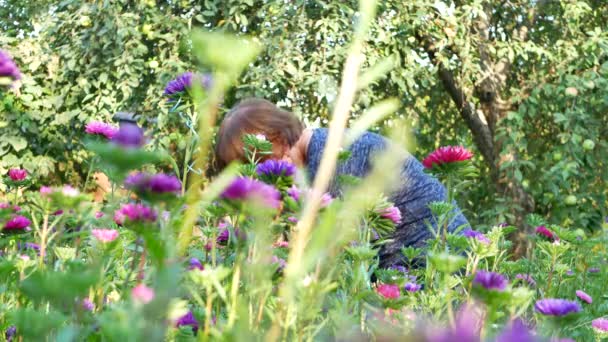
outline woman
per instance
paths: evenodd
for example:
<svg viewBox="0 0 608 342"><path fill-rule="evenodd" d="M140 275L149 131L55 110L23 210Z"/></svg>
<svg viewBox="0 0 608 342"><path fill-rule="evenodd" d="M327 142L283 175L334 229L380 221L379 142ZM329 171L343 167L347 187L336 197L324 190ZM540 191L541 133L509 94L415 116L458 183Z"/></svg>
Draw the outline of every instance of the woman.
<svg viewBox="0 0 608 342"><path fill-rule="evenodd" d="M272 155L268 158L289 160L297 166L306 168L310 180L314 179L321 160L328 135L327 128L306 129L294 114L280 109L270 102L262 99L247 99L235 106L226 116L220 127L216 148L216 157L218 165L221 169L234 160L244 160L242 136L246 134L263 134L273 145ZM390 243L384 245L380 252L380 264L385 267L403 263L403 256L400 251L402 247L412 246L419 247L432 235L426 224L432 217L428 204L433 201L446 201L446 190L439 181L424 172L422 164L407 152L403 151L405 160L401 172L400 183L394 185L389 198L400 210L403 218L397 226ZM334 179L338 175L346 175L364 177L371 169L371 162L373 155L386 148L388 141L382 136L368 132L358 138L349 148L350 154L349 158L338 165ZM468 222L459 209L455 209L455 216L447 230L453 231L460 227L468 226ZM341 186L332 180L329 192L334 196L341 196Z"/></svg>

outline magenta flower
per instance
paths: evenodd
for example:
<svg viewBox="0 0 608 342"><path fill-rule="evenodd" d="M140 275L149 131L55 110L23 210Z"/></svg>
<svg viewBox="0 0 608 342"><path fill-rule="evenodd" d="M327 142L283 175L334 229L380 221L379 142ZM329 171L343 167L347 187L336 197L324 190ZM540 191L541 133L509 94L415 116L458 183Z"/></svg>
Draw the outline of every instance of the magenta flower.
<svg viewBox="0 0 608 342"><path fill-rule="evenodd" d="M229 229L225 228L224 228L220 230L220 232L216 238L216 242L219 244L224 244L228 241L230 237L230 233Z"/></svg>
<svg viewBox="0 0 608 342"><path fill-rule="evenodd" d="M536 285L536 283L532 276L528 274L517 274L515 277L516 279L524 281L528 283L532 287Z"/></svg>
<svg viewBox="0 0 608 342"><path fill-rule="evenodd" d="M111 141L123 147L130 148L138 148L144 145L145 141L144 134L143 130L137 125L132 123L121 123L117 133L112 137Z"/></svg>
<svg viewBox="0 0 608 342"><path fill-rule="evenodd" d="M13 212L17 212L21 211L21 207L20 207L16 205L12 206L10 203L6 202L0 202L0 210L12 209Z"/></svg>
<svg viewBox="0 0 608 342"><path fill-rule="evenodd" d="M324 208L328 206L333 202L334 198L328 193L324 193L321 197L321 204L320 202L321 208Z"/></svg>
<svg viewBox="0 0 608 342"><path fill-rule="evenodd" d="M117 230L111 229L91 229L91 234L98 240L103 243L108 243L113 241L119 236L119 232Z"/></svg>
<svg viewBox="0 0 608 342"><path fill-rule="evenodd" d="M440 166L451 163L465 161L471 159L474 154L462 146L444 146L446 147L441 147L431 153L424 159L422 163L426 169L430 169L436 166Z"/></svg>
<svg viewBox="0 0 608 342"><path fill-rule="evenodd" d="M157 213L152 209L142 204L134 204L131 203L123 205L119 210L115 211L114 220L115 222L122 226L127 218L131 221L145 221L152 222L157 219Z"/></svg>
<svg viewBox="0 0 608 342"><path fill-rule="evenodd" d="M293 216L290 216L286 219L290 222L293 223L297 223L299 221L297 217Z"/></svg>
<svg viewBox="0 0 608 342"><path fill-rule="evenodd" d="M99 211L95 213L94 217L97 219L99 219L104 216L104 213L100 211Z"/></svg>
<svg viewBox="0 0 608 342"><path fill-rule="evenodd" d="M27 229L31 223L29 219L25 217L20 215L16 215L6 222L3 229L6 230L14 231L23 230Z"/></svg>
<svg viewBox="0 0 608 342"><path fill-rule="evenodd" d="M165 96L172 97L177 94L182 93L189 90L192 86L194 80L200 83L203 88L208 89L211 85L212 80L210 75L204 74L195 74L191 72L185 72L173 80L167 83L163 95Z"/></svg>
<svg viewBox="0 0 608 342"><path fill-rule="evenodd" d="M148 287L144 284L140 284L133 288L131 294L133 299L137 302L142 304L146 304L150 302L154 299L155 295L155 293L153 289Z"/></svg>
<svg viewBox="0 0 608 342"><path fill-rule="evenodd" d="M451 342L455 341L462 342L481 342L479 328L481 325L482 320L478 311L473 305L464 305L457 314L455 328L438 329L438 327L433 327L428 333L426 341L429 342Z"/></svg>
<svg viewBox="0 0 608 342"><path fill-rule="evenodd" d="M538 226L535 231L537 235L541 236L550 240L551 241L555 241L559 240L559 237L554 233L550 230L548 229L544 226Z"/></svg>
<svg viewBox="0 0 608 342"><path fill-rule="evenodd" d="M88 134L102 136L108 139L112 139L118 132L118 128L110 124L102 122L96 121L92 121L87 124L84 131Z"/></svg>
<svg viewBox="0 0 608 342"><path fill-rule="evenodd" d="M468 228L463 231L463 235L468 238L474 238L478 241L484 244L490 244L491 241L482 233Z"/></svg>
<svg viewBox="0 0 608 342"><path fill-rule="evenodd" d="M0 50L0 78L10 78L13 80L18 80L21 78L21 74L17 66L11 57L4 51Z"/></svg>
<svg viewBox="0 0 608 342"><path fill-rule="evenodd" d="M237 177L223 192L221 195L222 198L230 200L251 200L258 201L264 205L269 207L278 208L280 205L280 192L275 189L274 187L253 179L245 177Z"/></svg>
<svg viewBox="0 0 608 342"><path fill-rule="evenodd" d="M391 220L394 224L398 224L401 220L402 216L400 211L398 207L392 206L383 210L379 213L381 217Z"/></svg>
<svg viewBox="0 0 608 342"><path fill-rule="evenodd" d="M178 178L174 176L161 173L153 175L146 174L146 173L139 172L130 175L125 179L124 184L127 189L129 189L140 192L150 192L159 194L162 193L177 193L181 191L182 184Z"/></svg>
<svg viewBox="0 0 608 342"><path fill-rule="evenodd" d="M598 318L592 321L592 327L599 333L605 334L608 333L608 319L604 318Z"/></svg>
<svg viewBox="0 0 608 342"><path fill-rule="evenodd" d="M582 290L579 290L575 291L577 297L588 304L592 304L592 297L583 291Z"/></svg>
<svg viewBox="0 0 608 342"><path fill-rule="evenodd" d="M202 264L199 259L192 257L189 261L189 265L188 270L193 270L197 269L202 271L203 269L204 271L204 267Z"/></svg>
<svg viewBox="0 0 608 342"><path fill-rule="evenodd" d="M189 326L193 329L191 330L196 333L199 327L198 321L196 319L191 311L188 312L188 313L181 317L176 321L176 327Z"/></svg>
<svg viewBox="0 0 608 342"><path fill-rule="evenodd" d="M508 284L508 282L504 276L500 274L492 272L484 271L478 271L475 275L473 280L473 284L480 286L488 290L492 290L496 291L501 292L505 290Z"/></svg>
<svg viewBox="0 0 608 342"><path fill-rule="evenodd" d="M407 283L406 283L404 287L405 291L410 292L416 292L420 290L422 286L419 284L409 282Z"/></svg>
<svg viewBox="0 0 608 342"><path fill-rule="evenodd" d="M292 164L286 161L280 160L274 160L270 159L262 163L257 166L256 171L259 176L286 176L288 177L294 175L296 171L296 167Z"/></svg>
<svg viewBox="0 0 608 342"><path fill-rule="evenodd" d="M10 169L8 172L8 174L11 180L16 181L23 181L27 176L27 171L23 169Z"/></svg>
<svg viewBox="0 0 608 342"><path fill-rule="evenodd" d="M276 248L287 248L289 247L289 243L286 241L280 241L273 243L273 247Z"/></svg>
<svg viewBox="0 0 608 342"><path fill-rule="evenodd" d="M94 303L88 298L84 298L86 299L83 299L81 305L82 303L82 308L87 311L93 311L95 307Z"/></svg>
<svg viewBox="0 0 608 342"><path fill-rule="evenodd" d="M544 315L553 316L564 316L572 313L576 313L581 311L581 306L576 302L563 299L557 299L549 298L547 299L538 300L535 304L535 310L540 313Z"/></svg>
<svg viewBox="0 0 608 342"><path fill-rule="evenodd" d="M40 191L40 194L44 196L51 195L49 194L53 193L53 189L51 187L47 186L42 186L39 191Z"/></svg>
<svg viewBox="0 0 608 342"><path fill-rule="evenodd" d="M399 297L400 295L400 290L398 285L388 284L381 284L377 286L377 292L382 296L385 298L390 299L394 299Z"/></svg>

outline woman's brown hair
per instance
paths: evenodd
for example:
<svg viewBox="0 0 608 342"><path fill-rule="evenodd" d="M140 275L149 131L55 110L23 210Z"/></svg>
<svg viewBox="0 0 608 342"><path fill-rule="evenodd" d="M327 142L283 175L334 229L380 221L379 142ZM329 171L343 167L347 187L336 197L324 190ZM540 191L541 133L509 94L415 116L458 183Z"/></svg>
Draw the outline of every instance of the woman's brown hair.
<svg viewBox="0 0 608 342"><path fill-rule="evenodd" d="M215 150L217 167L221 170L232 161L237 160L243 160L244 156L242 137L245 134L262 134L275 145L280 145L291 148L297 142L301 135L304 127L300 120L293 113L281 109L267 100L255 98L249 98L241 101L227 113L220 127L217 137L217 141Z"/></svg>

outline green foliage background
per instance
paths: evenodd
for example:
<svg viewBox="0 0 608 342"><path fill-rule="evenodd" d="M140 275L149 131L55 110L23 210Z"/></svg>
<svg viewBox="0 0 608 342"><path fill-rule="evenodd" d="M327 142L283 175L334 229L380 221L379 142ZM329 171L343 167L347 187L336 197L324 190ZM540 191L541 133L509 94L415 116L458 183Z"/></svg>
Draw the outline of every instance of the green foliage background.
<svg viewBox="0 0 608 342"><path fill-rule="evenodd" d="M398 113L377 128L380 132L399 116L413 121L418 144L414 154L419 158L440 145L464 144L477 150L476 162L481 171L478 179L458 198L472 222L496 223L505 220L516 222L527 212L536 212L556 223L575 228L596 229L606 215L608 102L608 33L604 24L608 18L608 9L603 1L453 1L382 1L365 50L367 67L390 61L394 64L388 75L363 91L354 109L354 116L385 97L397 97L402 105ZM87 172L87 153L82 147L83 127L90 119L109 121L116 111L136 111L147 128L164 132L157 144L171 150L182 141L182 133L172 130L162 93L165 83L183 71L198 69L190 55L189 29L197 27L247 34L258 38L266 48L224 100L225 109L243 97L261 96L297 113L310 125L325 125L337 95L345 46L350 40L358 1L287 1L236 0L176 1L12 1L0 2L0 17L12 19L1 22L0 46L14 56L24 75L21 86L0 99L0 174L10 167L22 166L40 176L43 183L81 183ZM596 143L592 150L582 148L586 138ZM567 195L576 195L576 203L564 203Z"/></svg>

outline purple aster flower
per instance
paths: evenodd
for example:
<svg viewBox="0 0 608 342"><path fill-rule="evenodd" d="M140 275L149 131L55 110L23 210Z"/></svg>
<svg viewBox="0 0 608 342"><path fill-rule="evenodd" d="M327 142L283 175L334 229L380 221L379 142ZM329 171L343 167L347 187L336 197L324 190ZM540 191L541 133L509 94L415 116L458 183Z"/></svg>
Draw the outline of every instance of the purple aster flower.
<svg viewBox="0 0 608 342"><path fill-rule="evenodd" d="M401 265L392 265L391 268L392 269L404 274L408 273L407 268Z"/></svg>
<svg viewBox="0 0 608 342"><path fill-rule="evenodd" d="M168 97L172 97L177 94L182 93L189 90L192 86L194 80L199 81L201 86L206 89L210 88L212 79L210 75L206 74L195 74L191 72L185 72L173 80L167 83L163 95Z"/></svg>
<svg viewBox="0 0 608 342"><path fill-rule="evenodd" d="M118 128L110 124L102 122L96 121L92 121L87 124L85 130L87 134L103 136L108 139L112 139L118 132Z"/></svg>
<svg viewBox="0 0 608 342"><path fill-rule="evenodd" d="M503 222L499 224L498 225L499 228L504 228L509 226L510 225L506 222Z"/></svg>
<svg viewBox="0 0 608 342"><path fill-rule="evenodd" d="M131 203L123 205L119 210L115 211L114 220L117 224L122 225L124 224L127 218L131 221L147 221L152 222L156 220L157 216L156 212L152 209L142 204L134 204Z"/></svg>
<svg viewBox="0 0 608 342"><path fill-rule="evenodd" d="M280 193L274 187L253 179L245 177L238 177L225 189L221 195L222 198L230 200L256 200L260 201L265 205L269 207L278 208L280 205Z"/></svg>
<svg viewBox="0 0 608 342"><path fill-rule="evenodd" d="M287 194L295 200L296 202L299 201L300 196L301 192L295 185L291 185L293 186L287 190Z"/></svg>
<svg viewBox="0 0 608 342"><path fill-rule="evenodd" d="M576 302L563 299L557 299L550 298L546 299L538 300L535 304L536 311L544 315L553 316L564 316L572 313L576 313L581 311L581 306Z"/></svg>
<svg viewBox="0 0 608 342"><path fill-rule="evenodd" d="M405 291L410 292L416 292L420 290L422 286L419 284L409 282L407 283L406 283L404 287Z"/></svg>
<svg viewBox="0 0 608 342"><path fill-rule="evenodd" d="M599 273L600 271L600 269L596 267L591 267L593 268L589 268L588 271L590 273Z"/></svg>
<svg viewBox="0 0 608 342"><path fill-rule="evenodd" d="M82 300L82 308L87 311L93 311L95 306L94 305L94 304L90 299L86 298Z"/></svg>
<svg viewBox="0 0 608 342"><path fill-rule="evenodd" d="M137 148L143 146L145 142L144 133L142 128L137 125L133 123L121 123L117 133L112 137L111 141L121 146L129 148Z"/></svg>
<svg viewBox="0 0 608 342"><path fill-rule="evenodd" d="M225 228L223 228L220 232L216 238L216 242L219 244L224 244L228 241L230 237L230 233L229 229Z"/></svg>
<svg viewBox="0 0 608 342"><path fill-rule="evenodd" d="M290 216L286 219L290 222L293 223L297 223L299 221L297 217L293 216Z"/></svg>
<svg viewBox="0 0 608 342"><path fill-rule="evenodd" d="M535 286L536 284L535 280L533 279L531 275L527 274L517 274L515 277L516 279L521 280L526 282L531 286Z"/></svg>
<svg viewBox="0 0 608 342"><path fill-rule="evenodd" d="M18 242L17 245L18 249L32 249L36 251L38 251L40 250L40 246L38 244L32 243L27 242L23 244L20 242Z"/></svg>
<svg viewBox="0 0 608 342"><path fill-rule="evenodd" d="M18 80L21 78L21 74L17 66L11 57L4 51L0 50L0 78L6 78L4 77L10 78L13 80Z"/></svg>
<svg viewBox="0 0 608 342"><path fill-rule="evenodd" d="M204 267L202 264L199 259L192 257L189 261L189 265L188 270L193 270L197 269L202 271L203 269L204 271Z"/></svg>
<svg viewBox="0 0 608 342"><path fill-rule="evenodd" d="M15 325L8 327L5 332L5 338L7 342L11 342L14 341L14 337L16 336L17 330Z"/></svg>
<svg viewBox="0 0 608 342"><path fill-rule="evenodd" d="M149 191L157 193L163 193L172 192L176 193L181 191L182 185L180 181L176 176L160 173L152 176L149 181Z"/></svg>
<svg viewBox="0 0 608 342"><path fill-rule="evenodd" d="M280 160L274 160L270 159L262 163L257 166L256 171L259 176L286 176L288 177L294 175L296 171L296 167L292 164L286 161Z"/></svg>
<svg viewBox="0 0 608 342"><path fill-rule="evenodd" d="M468 238L474 238L478 241L484 244L490 244L490 240L482 233L468 228L463 231L463 235Z"/></svg>
<svg viewBox="0 0 608 342"><path fill-rule="evenodd" d="M285 260L274 255L271 258L271 263L278 266L278 271L283 270L286 266L286 260Z"/></svg>
<svg viewBox="0 0 608 342"><path fill-rule="evenodd" d="M189 326L191 327L193 332L196 333L199 327L198 321L196 319L191 311L188 312L188 313L181 317L176 321L176 327Z"/></svg>
<svg viewBox="0 0 608 342"><path fill-rule="evenodd" d="M592 304L592 297L583 291L581 290L576 290L575 293L578 298L588 304Z"/></svg>
<svg viewBox="0 0 608 342"><path fill-rule="evenodd" d="M496 342L534 342L538 340L531 334L529 330L525 325L520 319L516 319L497 337Z"/></svg>
<svg viewBox="0 0 608 342"><path fill-rule="evenodd" d="M481 320L480 315L474 307L470 305L466 305L461 308L458 313L456 319L456 323L454 328L438 329L434 326L428 333L426 341L429 342L451 342L455 341L464 342L477 342L481 341L479 334L479 329Z"/></svg>
<svg viewBox="0 0 608 342"><path fill-rule="evenodd" d="M508 284L508 282L504 276L500 274L492 272L482 271L478 271L475 275L473 283L484 288L488 290L493 290L501 292L505 290Z"/></svg>
<svg viewBox="0 0 608 342"><path fill-rule="evenodd" d="M10 203L6 202L0 202L0 210L12 209L13 212L17 212L21 211L21 207L20 207L16 205L12 206Z"/></svg>
<svg viewBox="0 0 608 342"><path fill-rule="evenodd" d="M566 271L566 275L569 276L573 276L574 274L575 273L571 270L567 270L569 271Z"/></svg>
<svg viewBox="0 0 608 342"><path fill-rule="evenodd" d="M608 333L608 319L604 318L598 318L592 321L592 327L598 332L604 334Z"/></svg>
<svg viewBox="0 0 608 342"><path fill-rule="evenodd" d="M391 220L394 224L398 224L401 220L402 216L400 211L398 207L392 206L390 207L385 209L380 212L379 213L381 217Z"/></svg>
<svg viewBox="0 0 608 342"><path fill-rule="evenodd" d="M23 181L27 176L27 170L21 169L9 169L8 174L11 180L14 181Z"/></svg>
<svg viewBox="0 0 608 342"><path fill-rule="evenodd" d="M29 219L25 217L20 215L16 215L6 222L3 229L13 231L26 230L32 222Z"/></svg>

